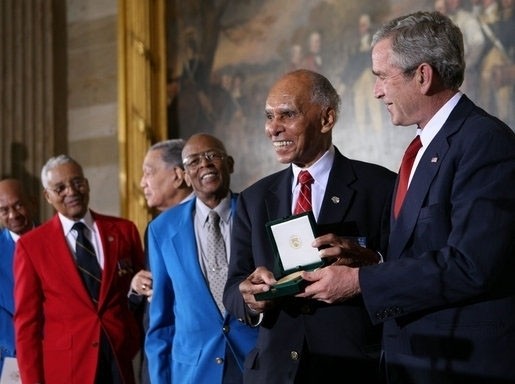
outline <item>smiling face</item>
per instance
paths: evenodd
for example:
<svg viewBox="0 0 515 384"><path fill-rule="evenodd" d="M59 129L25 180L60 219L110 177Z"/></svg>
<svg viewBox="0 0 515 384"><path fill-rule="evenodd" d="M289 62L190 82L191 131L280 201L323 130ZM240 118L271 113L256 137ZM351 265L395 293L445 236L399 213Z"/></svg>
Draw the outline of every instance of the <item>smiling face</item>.
<svg viewBox="0 0 515 384"><path fill-rule="evenodd" d="M21 184L18 180L11 179L8 179L0 181L0 225L17 234L20 235L30 230L33 226L33 211L35 207L34 201L25 194Z"/></svg>
<svg viewBox="0 0 515 384"><path fill-rule="evenodd" d="M422 104L423 99L423 95L417 83L417 76L408 76L404 75L403 70L393 64L391 45L390 39L385 39L378 42L374 47L372 53L372 62L373 72L376 77L374 88L374 96L383 101L390 115L393 125L407 126L420 123L422 119L422 114L425 109Z"/></svg>
<svg viewBox="0 0 515 384"><path fill-rule="evenodd" d="M48 186L44 191L46 200L60 213L71 220L78 220L84 217L88 209L89 197L89 185L87 180L84 176L80 167L74 163L65 163L56 166L47 172L48 180Z"/></svg>
<svg viewBox="0 0 515 384"><path fill-rule="evenodd" d="M312 100L312 82L308 75L296 74L290 74L282 78L273 86L268 95L265 109L266 121L265 125L266 133L272 142L278 161L285 164L293 163L301 167L308 167L319 159L331 145L331 130L335 122L335 112L325 108Z"/></svg>
<svg viewBox="0 0 515 384"><path fill-rule="evenodd" d="M222 199L226 197L229 191L230 185L230 175L233 171L234 162L232 157L226 154L226 150L221 142L213 136L205 134L198 134L192 136L186 143L182 152L182 157L185 163L186 182L193 187L195 194L203 203L212 208L216 207Z"/></svg>

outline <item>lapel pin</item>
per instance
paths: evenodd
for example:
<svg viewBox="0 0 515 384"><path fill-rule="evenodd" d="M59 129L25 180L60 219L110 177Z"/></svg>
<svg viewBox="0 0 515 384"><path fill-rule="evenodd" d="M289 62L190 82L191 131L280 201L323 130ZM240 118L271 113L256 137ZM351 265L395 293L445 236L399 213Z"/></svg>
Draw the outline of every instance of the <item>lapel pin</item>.
<svg viewBox="0 0 515 384"><path fill-rule="evenodd" d="M110 242L114 241L114 238L112 236L108 236L108 241Z"/></svg>
<svg viewBox="0 0 515 384"><path fill-rule="evenodd" d="M336 196L333 196L331 199L331 201L335 204L339 204L340 200L340 198Z"/></svg>
<svg viewBox="0 0 515 384"><path fill-rule="evenodd" d="M431 163L437 163L438 161L438 156L435 156L431 158Z"/></svg>

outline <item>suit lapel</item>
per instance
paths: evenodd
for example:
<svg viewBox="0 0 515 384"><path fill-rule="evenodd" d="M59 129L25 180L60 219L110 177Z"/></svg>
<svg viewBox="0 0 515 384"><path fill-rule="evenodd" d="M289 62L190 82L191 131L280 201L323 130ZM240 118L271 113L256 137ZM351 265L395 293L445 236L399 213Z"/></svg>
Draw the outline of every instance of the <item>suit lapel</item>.
<svg viewBox="0 0 515 384"><path fill-rule="evenodd" d="M404 201L402 209L396 221L391 215L391 229L388 256L390 258L399 258L413 232L419 215L430 188L446 155L449 150L449 137L461 128L465 119L474 107L473 103L464 95L463 95L459 102L445 123L426 149L416 169L414 174ZM390 240L395 238L395 242Z"/></svg>
<svg viewBox="0 0 515 384"><path fill-rule="evenodd" d="M355 192L349 186L356 178L356 177L349 161L335 148L335 158L330 172L326 189L321 208L317 222L320 225L338 223L343 222L346 215L350 207L350 203Z"/></svg>
<svg viewBox="0 0 515 384"><path fill-rule="evenodd" d="M264 197L267 213L268 221L285 218L291 215L292 195L291 190L293 174L290 166L286 169L280 172L274 182L271 184L269 190L271 192Z"/></svg>
<svg viewBox="0 0 515 384"><path fill-rule="evenodd" d="M104 258L104 267L102 273L102 280L99 298L99 308L104 303L108 294L109 287L113 287L113 280L118 269L118 254L120 236L115 226L110 221L104 220L93 213L92 214L95 222L98 228L103 250Z"/></svg>
<svg viewBox="0 0 515 384"><path fill-rule="evenodd" d="M52 263L55 267L57 269L61 271L60 276L66 276L65 282L70 285L70 290L75 293L84 301L93 305L86 288L85 287L75 262L74 256L70 250L65 238L62 226L58 216L56 214L49 223L48 232L49 235L44 237L46 244L41 247L44 249L48 249L50 254L46 255L47 263Z"/></svg>
<svg viewBox="0 0 515 384"><path fill-rule="evenodd" d="M198 259L198 253L194 229L194 219L195 199L191 199L191 201L187 202L181 212L180 221L177 222L177 225L173 224L169 224L170 226L166 232L170 234L170 240L175 251L178 256L178 261L185 272L185 276L187 276L195 281L204 280Z"/></svg>

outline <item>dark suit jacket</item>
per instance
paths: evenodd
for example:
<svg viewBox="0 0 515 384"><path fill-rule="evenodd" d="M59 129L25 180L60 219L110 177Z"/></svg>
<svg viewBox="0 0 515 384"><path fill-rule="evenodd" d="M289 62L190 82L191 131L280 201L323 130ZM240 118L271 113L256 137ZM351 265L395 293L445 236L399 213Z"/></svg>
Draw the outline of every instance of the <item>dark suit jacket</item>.
<svg viewBox="0 0 515 384"><path fill-rule="evenodd" d="M141 345L140 324L129 310L127 303L127 294L132 275L144 266L144 258L140 236L135 225L128 220L92 213L93 218L98 227L105 258L98 309L93 303L84 285L64 236L60 220L57 215L42 225L21 237L17 243L14 263L15 283L15 323L17 352L22 382L27 383L94 383L101 330L106 332L125 383L134 383L132 360Z"/></svg>
<svg viewBox="0 0 515 384"><path fill-rule="evenodd" d="M277 302L277 308L266 312L260 326L257 346L247 358L244 372L246 383L292 383L299 365L297 357L302 355L304 343L308 345L311 355L339 362L339 372L328 370L319 374L336 375L352 379L354 373L365 382L377 372L378 364L377 358L380 339L380 327L373 327L359 297L343 303L331 305L312 300L288 298ZM389 217L389 207L395 174L380 166L347 159L336 150L335 159L330 174L317 225L327 230L349 230L353 232L346 234L366 236L368 247L379 251L386 242L386 234L382 229L381 222L383 217ZM292 194L292 174L291 167L262 179L241 193L233 229L229 275L224 298L225 306L239 318L246 318L247 308L243 302L238 286L257 266L264 266L273 272L274 254L265 229L265 224L269 221L291 216Z"/></svg>
<svg viewBox="0 0 515 384"><path fill-rule="evenodd" d="M387 364L415 371L418 378L435 382L457 382L458 378L470 383L472 379L490 383L493 378L501 378L515 383L515 135L507 126L478 108L467 97L463 96L440 131L427 148L416 170L398 219L392 223L387 263L360 269L360 282L366 306L374 323L384 323L384 344ZM409 378L410 383L419 382Z"/></svg>

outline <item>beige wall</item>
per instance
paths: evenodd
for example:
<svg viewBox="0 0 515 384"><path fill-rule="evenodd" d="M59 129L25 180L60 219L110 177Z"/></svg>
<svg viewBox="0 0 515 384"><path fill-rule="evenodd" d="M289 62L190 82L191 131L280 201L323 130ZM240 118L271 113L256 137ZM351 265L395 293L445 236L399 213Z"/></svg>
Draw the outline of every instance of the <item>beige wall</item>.
<svg viewBox="0 0 515 384"><path fill-rule="evenodd" d="M67 0L68 75L68 142L69 154L81 163L90 182L91 192L91 208L99 212L120 215L119 168L117 112L117 0Z"/></svg>

